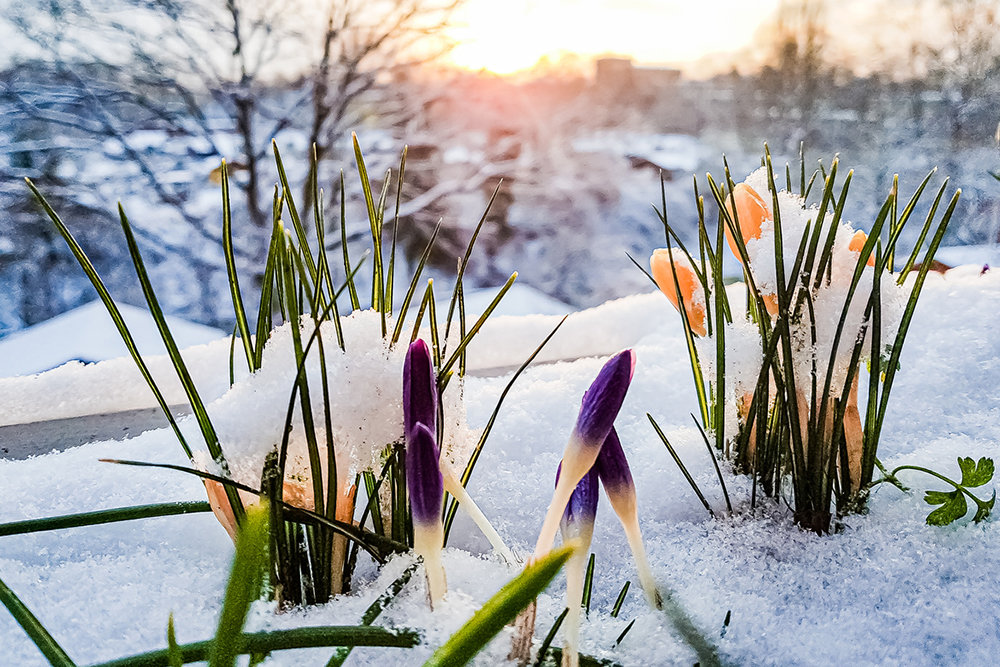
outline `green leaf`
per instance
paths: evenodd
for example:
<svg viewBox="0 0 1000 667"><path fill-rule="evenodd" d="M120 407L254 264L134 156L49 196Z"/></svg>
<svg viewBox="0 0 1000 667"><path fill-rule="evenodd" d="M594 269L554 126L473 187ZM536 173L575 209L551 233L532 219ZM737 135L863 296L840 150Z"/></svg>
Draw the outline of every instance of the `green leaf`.
<svg viewBox="0 0 1000 667"><path fill-rule="evenodd" d="M950 502L958 491L947 492L937 491L927 491L925 494L925 502L932 505L941 505Z"/></svg>
<svg viewBox="0 0 1000 667"><path fill-rule="evenodd" d="M50 664L56 667L75 667L75 664L45 628L9 587L0 579L0 601L7 609Z"/></svg>
<svg viewBox="0 0 1000 667"><path fill-rule="evenodd" d="M977 510L974 516L974 522L978 523L989 517L991 512L994 507L996 498L996 491L994 490L992 497L988 502L978 501L977 499Z"/></svg>
<svg viewBox="0 0 1000 667"><path fill-rule="evenodd" d="M930 504L942 504L939 508L931 512L925 520L928 525L944 526L964 517L967 511L967 503L963 493L959 489L949 493L943 492L927 492L924 500Z"/></svg>
<svg viewBox="0 0 1000 667"><path fill-rule="evenodd" d="M181 667L184 663L183 655L176 640L173 614L171 612L168 618L167 637L167 657L171 667Z"/></svg>
<svg viewBox="0 0 1000 667"><path fill-rule="evenodd" d="M547 556L525 568L523 572L507 584L484 604L482 608L443 645L433 654L423 667L456 667L466 664L509 622L536 597L541 593L576 549L571 545L553 551Z"/></svg>
<svg viewBox="0 0 1000 667"><path fill-rule="evenodd" d="M291 629L239 634L238 649L241 654L253 656L280 650L341 646L368 646L410 648L420 644L420 637L416 632L406 629L391 630L380 627L352 626L311 626ZM158 650L101 663L91 667L171 667L167 650ZM214 649L214 640L208 640L187 644L183 644L178 647L185 663L204 662Z"/></svg>
<svg viewBox="0 0 1000 667"><path fill-rule="evenodd" d="M241 653L242 632L251 603L259 596L266 568L268 524L269 513L266 500L247 509L246 518L238 534L233 564L209 661L210 667L236 667L236 657Z"/></svg>
<svg viewBox="0 0 1000 667"><path fill-rule="evenodd" d="M4 536L103 524L131 520L211 511L210 503L203 501L194 501L157 504L95 511L84 513L19 521L0 525L0 537Z"/></svg>
<svg viewBox="0 0 1000 667"><path fill-rule="evenodd" d="M992 459L984 457L980 458L978 462L974 462L972 458L967 457L957 459L962 472L961 485L970 488L978 487L990 482L994 474L994 463Z"/></svg>

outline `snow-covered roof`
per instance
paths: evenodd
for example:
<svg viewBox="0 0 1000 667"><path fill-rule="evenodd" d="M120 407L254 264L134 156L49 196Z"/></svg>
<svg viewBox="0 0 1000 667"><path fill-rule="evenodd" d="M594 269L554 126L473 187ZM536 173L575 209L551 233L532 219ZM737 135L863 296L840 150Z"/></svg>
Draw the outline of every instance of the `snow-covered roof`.
<svg viewBox="0 0 1000 667"><path fill-rule="evenodd" d="M73 360L89 363L128 355L128 351L103 303L96 300L43 322L12 334L0 340L0 378L34 374L51 369ZM149 311L119 302L118 306L142 356L159 355L166 351ZM167 322L178 346L183 348L216 340L227 335L225 331L168 315Z"/></svg>

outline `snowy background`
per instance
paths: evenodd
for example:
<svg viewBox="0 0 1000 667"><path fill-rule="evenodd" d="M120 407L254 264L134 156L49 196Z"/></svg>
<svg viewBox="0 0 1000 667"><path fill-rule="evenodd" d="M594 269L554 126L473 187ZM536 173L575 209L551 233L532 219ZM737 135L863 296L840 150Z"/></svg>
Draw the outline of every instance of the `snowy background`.
<svg viewBox="0 0 1000 667"><path fill-rule="evenodd" d="M551 494L554 472L575 416L579 397L609 354L630 346L639 355L635 377L617 424L636 481L641 524L657 582L672 590L704 631L716 637L724 659L737 664L809 665L818 664L898 665L990 664L1000 647L996 616L1000 594L991 582L1000 562L1000 539L995 518L977 526L966 520L945 528L926 526L922 489L938 488L929 477L910 475L911 495L886 486L874 493L868 514L846 517L833 535L818 537L795 528L784 502L749 510L749 478L724 473L736 512L728 517L710 460L689 415L697 410L678 317L661 294L633 296L572 315L546 351L547 359L582 358L529 368L510 394L470 484L471 493L507 542L523 555L533 544ZM180 642L210 637L233 548L212 515L193 515L0 539L0 573L76 661L88 663L164 646L167 614L174 612ZM905 347L880 450L885 465L916 464L957 475L957 456L1000 456L1000 339L995 334L1000 308L1000 271L983 272L980 264L929 277ZM107 456L184 463L183 455L168 430L158 430L121 442L101 442L21 461L0 460L0 522L136 504L203 498L201 484L175 472L121 468L96 461ZM645 605L618 521L602 500L595 533L596 574L591 612L582 629L582 651L627 665L690 664L694 656L673 634L665 618ZM441 610L426 611L422 580L416 576L378 622L421 630L426 644L413 651L356 649L352 664L419 663L515 572L495 557L461 512L445 560L450 591ZM100 393L108 386L138 387L124 364L114 361L0 382L4 404L33 387L51 401L29 401L12 409L37 418L62 416L74 396ZM354 594L314 609L276 616L266 603L257 603L250 624L252 629L353 622L411 560L400 556L380 571L362 565ZM556 316L510 316L491 320L470 357L476 369L518 363L555 324ZM481 428L510 376L468 377L464 393L468 424ZM720 517L710 519L648 425L646 411L663 426ZM1 615L0 638L8 664L39 665L45 661L9 616ZM536 646L563 606L561 575L539 600ZM268 664L321 664L330 651L278 654ZM497 664L508 650L506 630L477 664ZM187 350L192 360L228 356L228 348L210 345ZM608 613L626 579L634 583L617 620ZM273 382L274 400L286 401L287 383ZM616 649L613 642L632 619L637 623ZM733 619L724 638L717 638L728 611ZM211 413L228 404L222 396L208 407ZM227 389L206 387L209 397Z"/></svg>

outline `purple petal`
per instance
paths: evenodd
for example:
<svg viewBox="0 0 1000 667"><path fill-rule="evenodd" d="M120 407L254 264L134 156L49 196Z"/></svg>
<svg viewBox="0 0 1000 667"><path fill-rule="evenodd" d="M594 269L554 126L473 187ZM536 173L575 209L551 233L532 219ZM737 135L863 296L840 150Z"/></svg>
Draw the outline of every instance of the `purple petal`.
<svg viewBox="0 0 1000 667"><path fill-rule="evenodd" d="M418 422L406 435L406 475L413 521L425 525L440 521L443 499L443 480L439 465L439 450L434 434L425 424Z"/></svg>
<svg viewBox="0 0 1000 667"><path fill-rule="evenodd" d="M596 516L599 494L599 484L597 470L595 466L586 474L576 486L563 514L560 525L564 540L572 537L574 532L579 532L582 527L586 532L592 527ZM557 483L562 464L557 472Z"/></svg>
<svg viewBox="0 0 1000 667"><path fill-rule="evenodd" d="M616 430L612 427L600 450L594 467L609 496L618 496L628 493L635 494L634 483L626 457Z"/></svg>
<svg viewBox="0 0 1000 667"><path fill-rule="evenodd" d="M575 429L576 436L584 446L599 447L603 443L612 427L623 402L633 374L635 363L635 353L631 350L625 350L609 360L604 366L584 396L583 401Z"/></svg>
<svg viewBox="0 0 1000 667"><path fill-rule="evenodd" d="M422 339L418 339L409 346L404 363L403 376L403 393L404 435L408 435L417 423L425 424L432 432L436 434L436 426L438 401L436 379L430 351L426 343Z"/></svg>

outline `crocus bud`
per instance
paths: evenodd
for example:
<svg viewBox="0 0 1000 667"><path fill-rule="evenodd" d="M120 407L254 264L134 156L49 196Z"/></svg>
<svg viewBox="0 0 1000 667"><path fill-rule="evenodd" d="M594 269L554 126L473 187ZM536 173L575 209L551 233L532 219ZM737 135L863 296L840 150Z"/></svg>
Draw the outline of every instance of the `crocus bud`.
<svg viewBox="0 0 1000 667"><path fill-rule="evenodd" d="M603 367L589 389L585 394L576 425L564 451L560 476L536 545L535 557L543 557L551 548L560 518L576 486L593 465L603 443L612 427L623 402L634 371L635 355L633 351L626 350L611 358Z"/></svg>
<svg viewBox="0 0 1000 667"><path fill-rule="evenodd" d="M592 467L576 486L567 504L560 523L560 530L564 544L575 540L579 541L579 546L566 565L567 591L567 614L564 624L564 639L563 666L576 667L579 663L578 655L579 647L579 627L587 556L591 543L599 495L599 485L596 467ZM561 473L561 465L556 477L557 487Z"/></svg>
<svg viewBox="0 0 1000 667"><path fill-rule="evenodd" d="M681 250L656 249L650 259L650 264L653 278L659 288L678 311L686 315L691 329L695 335L702 336L706 335L706 304L704 288ZM682 300L684 311L680 310Z"/></svg>
<svg viewBox="0 0 1000 667"><path fill-rule="evenodd" d="M726 204L726 209L734 223L738 225L744 244L752 239L760 239L764 222L772 219L772 215L766 202L753 188L743 182L735 186ZM766 309L770 315L774 316L778 310L777 294L762 292L761 296ZM743 260L728 224L724 224L724 229L728 244L737 260L742 264Z"/></svg>
<svg viewBox="0 0 1000 667"><path fill-rule="evenodd" d="M752 239L757 239L761 237L763 223L771 218L770 210L763 198L751 187L743 182L735 186L729 199L726 204L726 208L734 223L738 225L744 243ZM728 224L724 228L728 244L736 258L742 263L742 258Z"/></svg>
<svg viewBox="0 0 1000 667"><path fill-rule="evenodd" d="M423 423L418 422L406 435L406 475L413 523L414 551L423 558L428 582L428 592L432 606L443 598L446 591L445 577L441 559L443 540L442 506L443 500L443 482L438 462L439 450L434 433Z"/></svg>
<svg viewBox="0 0 1000 667"><path fill-rule="evenodd" d="M868 238L866 233L858 229L852 237L848 247L853 252L861 253ZM870 254L866 265L870 267L875 267L875 258L874 254Z"/></svg>
<svg viewBox="0 0 1000 667"><path fill-rule="evenodd" d="M422 423L436 434L438 402L437 384L430 351L425 341L418 339L409 346L404 362L403 377L403 397L404 435L409 433L416 423Z"/></svg>
<svg viewBox="0 0 1000 667"><path fill-rule="evenodd" d="M584 554L588 551L592 538L599 496L598 472L596 467L592 467L576 486L567 504L560 522L560 530L564 543L576 539L581 545L579 552ZM562 468L561 463L556 476L557 486Z"/></svg>
<svg viewBox="0 0 1000 667"><path fill-rule="evenodd" d="M595 467L611 504L621 522L634 558L642 587L650 604L657 609L662 608L662 598L655 584L645 551L638 522L636 495L635 487L628 463L619 438L613 427L607 437L598 456Z"/></svg>
<svg viewBox="0 0 1000 667"><path fill-rule="evenodd" d="M408 444L407 450L408 470L410 453L409 445L411 432L418 426L424 427L435 437L438 406L438 391L431 353L427 345L421 338L410 344L404 363L403 378L403 397L404 431ZM434 447L436 452L433 463L438 480L443 480L443 486L459 503L490 541L496 551L508 562L515 563L517 559L506 545L463 487L459 478L446 466L440 464L438 446L435 439ZM436 513L440 516L441 511L439 499ZM415 524L417 510L414 505L413 510ZM427 460L424 464L430 466L431 462ZM437 541L443 544L443 537Z"/></svg>

